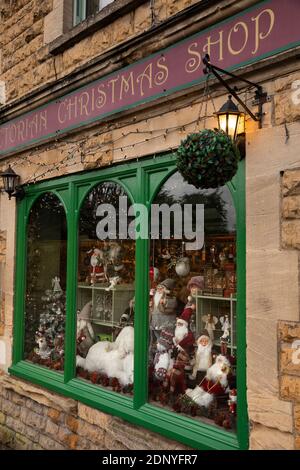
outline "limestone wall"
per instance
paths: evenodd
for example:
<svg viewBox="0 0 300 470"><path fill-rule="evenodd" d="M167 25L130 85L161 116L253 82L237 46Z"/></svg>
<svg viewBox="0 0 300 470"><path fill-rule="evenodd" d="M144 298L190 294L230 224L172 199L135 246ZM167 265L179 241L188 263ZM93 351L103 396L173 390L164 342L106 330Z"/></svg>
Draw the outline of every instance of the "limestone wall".
<svg viewBox="0 0 300 470"><path fill-rule="evenodd" d="M0 443L16 450L107 450L188 450L187 447L139 427L129 424L118 418L106 414L70 399L53 394L31 384L2 375L0 379Z"/></svg>

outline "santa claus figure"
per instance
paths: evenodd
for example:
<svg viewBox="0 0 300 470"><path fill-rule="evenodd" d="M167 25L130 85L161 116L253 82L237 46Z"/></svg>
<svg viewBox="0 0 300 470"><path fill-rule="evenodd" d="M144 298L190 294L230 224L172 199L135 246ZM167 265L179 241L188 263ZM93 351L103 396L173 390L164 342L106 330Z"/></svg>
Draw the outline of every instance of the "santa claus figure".
<svg viewBox="0 0 300 470"><path fill-rule="evenodd" d="M185 393L192 400L199 406L202 406L208 408L214 399L215 396L223 395L226 393L228 386L228 375L230 371L230 364L225 356L219 355L216 359L215 363L208 369L205 377L200 384L193 389L187 389Z"/></svg>
<svg viewBox="0 0 300 470"><path fill-rule="evenodd" d="M164 381L166 377L167 373L173 362L173 359L171 359L171 350L173 346L173 333L171 330L163 329L157 343L157 348L156 353L154 359L154 379L160 382Z"/></svg>
<svg viewBox="0 0 300 470"><path fill-rule="evenodd" d="M176 321L176 326L173 341L178 351L184 351L191 355L194 351L194 347L195 339L193 334L189 327L189 323L192 316L194 312L193 308L187 306L183 311L180 317Z"/></svg>
<svg viewBox="0 0 300 470"><path fill-rule="evenodd" d="M177 353L177 355L172 368L169 373L167 378L171 393L184 393L186 389L186 372L191 370L191 357L194 352L194 345L195 341L194 336L189 327L189 322L193 313L194 313L192 308L185 308L181 316L177 318L175 332L174 331L173 343Z"/></svg>
<svg viewBox="0 0 300 470"><path fill-rule="evenodd" d="M174 325L176 318L177 299L172 292L175 287L175 282L172 278L167 278L157 286L156 291L151 293L154 294L152 298L151 309L151 329L154 333L154 336L158 339L160 335L161 330L165 328L171 329Z"/></svg>
<svg viewBox="0 0 300 470"><path fill-rule="evenodd" d="M91 254L90 262L91 284L92 285L93 285L97 282L107 280L106 271L104 267L103 259L104 255L103 256L103 251L97 248L92 249L86 253Z"/></svg>
<svg viewBox="0 0 300 470"><path fill-rule="evenodd" d="M193 371L189 378L193 379L197 379L202 380L205 375L207 370L212 364L212 342L209 336L207 331L204 331L196 341L197 347L193 369Z"/></svg>

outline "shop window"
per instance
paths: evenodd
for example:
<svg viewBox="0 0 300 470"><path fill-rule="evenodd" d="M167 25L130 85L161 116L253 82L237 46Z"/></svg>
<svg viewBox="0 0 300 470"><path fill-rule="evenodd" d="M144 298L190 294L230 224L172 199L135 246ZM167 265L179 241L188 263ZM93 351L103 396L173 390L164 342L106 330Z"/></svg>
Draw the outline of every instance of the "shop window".
<svg viewBox="0 0 300 470"><path fill-rule="evenodd" d="M185 182L175 170L175 162L171 155L158 157L64 177L27 186L25 199L18 202L17 264L16 271L13 363L9 370L13 374L62 394L198 449L246 449L248 445L248 430L246 397L244 184L243 161L233 182L219 189L199 190ZM166 220L161 216L152 218L152 209L164 204L175 213ZM150 221L148 238L147 218L136 219L136 212L146 210ZM187 227L181 223L187 213L190 217ZM182 219L173 211L176 203ZM196 240L191 239L197 227Z"/></svg>
<svg viewBox="0 0 300 470"><path fill-rule="evenodd" d="M115 0L74 0L74 25L76 25L87 18L91 16L96 14L97 12L101 10L109 4L113 2Z"/></svg>
<svg viewBox="0 0 300 470"><path fill-rule="evenodd" d="M130 202L124 190L119 184L108 182L97 186L87 195L80 211L79 228L78 273L77 304L77 332L76 336L77 352L76 363L78 376L90 380L95 383L123 393L132 393L133 387L134 297L135 241L131 239L126 239L130 218L123 229L125 235L123 240L120 230L123 220L127 220L127 208L131 206Z"/></svg>
<svg viewBox="0 0 300 470"><path fill-rule="evenodd" d="M163 218L164 214L160 217L157 238L151 240L150 251L150 296L149 397L150 403L190 416L195 420L208 419L232 430L236 427L235 418L236 396L236 229L235 210L230 192L226 186L215 190L199 190L184 181L180 173L175 173L164 183L153 202L160 206L166 203L176 211L168 233L166 233L166 222ZM196 221L199 232L195 240L191 243L191 231L188 226L185 216L190 206L193 224L190 228L195 231Z"/></svg>
<svg viewBox="0 0 300 470"><path fill-rule="evenodd" d="M25 334L24 355L27 360L55 370L63 370L64 364L65 309L66 276L67 258L67 224L63 204L57 196L51 193L45 193L36 201L30 211L27 229L27 256L25 310Z"/></svg>

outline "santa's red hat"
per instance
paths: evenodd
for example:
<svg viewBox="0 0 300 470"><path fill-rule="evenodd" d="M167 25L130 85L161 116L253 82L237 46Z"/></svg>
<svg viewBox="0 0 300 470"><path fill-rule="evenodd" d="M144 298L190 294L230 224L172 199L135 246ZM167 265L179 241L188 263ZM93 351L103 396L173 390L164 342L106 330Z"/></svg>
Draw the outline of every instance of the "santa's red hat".
<svg viewBox="0 0 300 470"><path fill-rule="evenodd" d="M188 327L189 323L190 319L194 312L192 308L190 307L186 307L183 311L181 315L177 320L180 320L185 322Z"/></svg>

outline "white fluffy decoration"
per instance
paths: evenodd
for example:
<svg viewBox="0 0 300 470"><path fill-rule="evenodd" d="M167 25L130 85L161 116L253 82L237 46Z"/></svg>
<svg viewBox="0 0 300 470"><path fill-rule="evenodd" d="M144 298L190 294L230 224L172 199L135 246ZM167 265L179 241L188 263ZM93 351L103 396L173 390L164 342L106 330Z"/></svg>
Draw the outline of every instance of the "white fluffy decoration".
<svg viewBox="0 0 300 470"><path fill-rule="evenodd" d="M85 359L80 356L77 356L76 361L76 366L82 367L90 372L97 372L105 374L110 378L115 377L119 380L120 384L124 386L133 383L133 362L134 340L134 330L132 326L126 326L120 333L115 342L101 341L92 346L89 350L86 358Z"/></svg>

